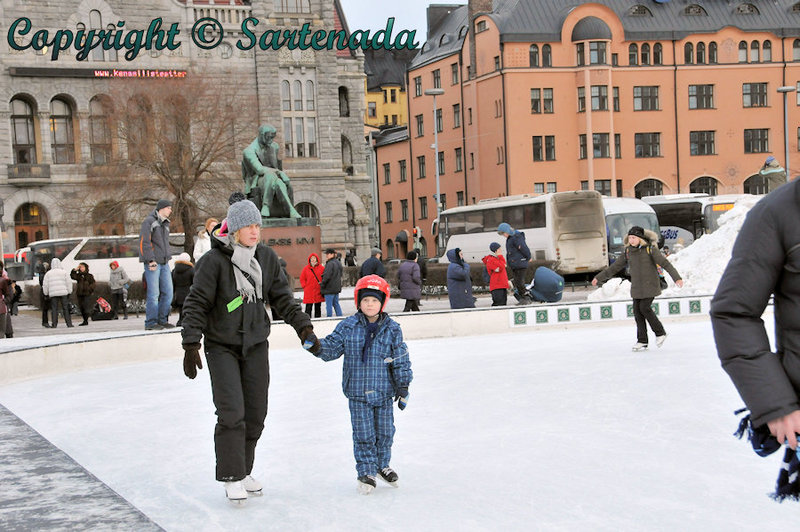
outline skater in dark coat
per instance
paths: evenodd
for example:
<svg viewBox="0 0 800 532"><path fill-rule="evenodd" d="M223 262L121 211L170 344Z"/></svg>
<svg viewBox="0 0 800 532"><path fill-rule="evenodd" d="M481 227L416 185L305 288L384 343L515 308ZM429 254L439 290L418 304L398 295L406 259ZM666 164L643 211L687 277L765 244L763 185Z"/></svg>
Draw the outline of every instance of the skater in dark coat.
<svg viewBox="0 0 800 532"><path fill-rule="evenodd" d="M359 277L375 274L385 278L386 274L386 269L381 261L382 251L378 248L372 248L371 257L367 259L363 262L359 272Z"/></svg>
<svg viewBox="0 0 800 532"><path fill-rule="evenodd" d="M596 275L592 282L593 287L605 282L628 265L631 278L631 296L633 300L634 317L637 325L637 341L633 348L634 352L648 349L647 323L649 324L656 336L657 347L661 347L666 338L665 329L651 307L654 298L661 294L660 280L657 265L668 271L677 286L682 287L684 283L677 271L657 248L658 235L654 232L638 226L632 226L626 238L625 251L612 265Z"/></svg>
<svg viewBox="0 0 800 532"><path fill-rule="evenodd" d="M181 326L183 317L183 305L193 281L194 275L194 267L190 260L189 253L183 252L176 258L174 268L172 272L173 290L173 298L172 307L179 310L179 317L176 326Z"/></svg>
<svg viewBox="0 0 800 532"><path fill-rule="evenodd" d="M228 210L227 218L212 234L212 249L202 257L189 293L184 302L183 325L184 373L193 380L202 364L199 352L202 338L210 375L217 420L214 436L216 456L216 479L225 483L226 495L233 501L243 502L249 494L260 494L262 487L251 475L257 443L262 433L267 412L269 376L268 343L270 322L265 306L266 299L279 311L285 322L292 327L303 342L313 331L310 318L300 309L281 271L277 255L272 249L260 243L261 217L259 209L247 199L232 203Z"/></svg>
<svg viewBox="0 0 800 532"><path fill-rule="evenodd" d="M451 309L471 308L475 308L475 300L473 296L471 279L470 274L470 265L463 260L463 256L460 247L447 251L446 255L450 263L447 270L447 288Z"/></svg>
<svg viewBox="0 0 800 532"><path fill-rule="evenodd" d="M407 258L399 267L397 273L397 281L400 293L400 297L406 300L403 312L415 311L419 313L419 302L421 298L421 294L422 280L420 268L417 262L418 256L414 250L407 253Z"/></svg>
<svg viewBox="0 0 800 532"><path fill-rule="evenodd" d="M532 256L526 242L525 235L523 232L516 230L507 223L503 222L498 227L497 232L506 238L506 260L512 272L512 281L518 298L520 303L525 304L532 302L527 290L525 283L526 272Z"/></svg>
<svg viewBox="0 0 800 532"><path fill-rule="evenodd" d="M88 320L92 312L94 301L93 293L95 288L95 280L93 275L89 271L89 267L87 263L81 262L76 268L71 271L70 276L72 279L77 281L76 288L76 293L78 300L79 307L83 320L78 326L85 326L89 324Z"/></svg>

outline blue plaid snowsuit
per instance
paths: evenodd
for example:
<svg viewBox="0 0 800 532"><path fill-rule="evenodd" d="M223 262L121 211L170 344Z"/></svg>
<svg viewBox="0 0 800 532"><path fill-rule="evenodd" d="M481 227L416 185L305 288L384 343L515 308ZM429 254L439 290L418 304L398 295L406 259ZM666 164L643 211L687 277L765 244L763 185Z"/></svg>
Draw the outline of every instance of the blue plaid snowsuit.
<svg viewBox="0 0 800 532"><path fill-rule="evenodd" d="M353 432L354 452L358 476L368 475L375 476L378 470L388 466L391 458L391 448L395 431L393 416L393 399L396 388L408 387L412 379L412 373L407 347L403 339L400 325L385 314L381 314L377 331L366 353L366 363L362 362L362 353L366 338L366 317L359 312L339 323L331 334L320 340L321 348L317 356L324 361L331 361L344 355L342 384L344 395L348 398Z"/></svg>

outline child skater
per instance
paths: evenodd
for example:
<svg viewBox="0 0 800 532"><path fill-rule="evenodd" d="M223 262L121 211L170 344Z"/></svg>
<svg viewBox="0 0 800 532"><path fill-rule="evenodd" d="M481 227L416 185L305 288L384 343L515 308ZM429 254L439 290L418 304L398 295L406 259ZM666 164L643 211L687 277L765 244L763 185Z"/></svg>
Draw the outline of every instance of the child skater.
<svg viewBox="0 0 800 532"><path fill-rule="evenodd" d="M399 475L389 467L394 432L393 399L398 400L398 406L402 411L407 404L409 396L408 387L413 377L408 352L400 326L384 312L390 293L389 283L378 275L368 275L357 281L354 294L358 310L356 314L341 321L332 333L313 345L316 338L309 335L304 344L305 348L324 361L331 361L344 355L343 372L343 392L349 400L359 492L367 496L376 486L376 475L396 488Z"/></svg>

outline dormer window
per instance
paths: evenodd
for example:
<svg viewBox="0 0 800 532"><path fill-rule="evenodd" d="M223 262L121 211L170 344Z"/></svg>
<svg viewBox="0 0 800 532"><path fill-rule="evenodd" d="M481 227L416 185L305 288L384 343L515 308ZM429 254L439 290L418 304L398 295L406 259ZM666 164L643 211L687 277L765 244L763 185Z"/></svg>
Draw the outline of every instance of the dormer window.
<svg viewBox="0 0 800 532"><path fill-rule="evenodd" d="M735 14L760 14L758 10L755 5L748 3L742 3L737 6L735 10Z"/></svg>
<svg viewBox="0 0 800 532"><path fill-rule="evenodd" d="M707 13L703 7L699 5L695 4L691 4L684 9L684 15L691 16L707 16Z"/></svg>
<svg viewBox="0 0 800 532"><path fill-rule="evenodd" d="M648 16L652 17L652 12L645 6L640 4L634 6L629 9L628 14L630 16Z"/></svg>

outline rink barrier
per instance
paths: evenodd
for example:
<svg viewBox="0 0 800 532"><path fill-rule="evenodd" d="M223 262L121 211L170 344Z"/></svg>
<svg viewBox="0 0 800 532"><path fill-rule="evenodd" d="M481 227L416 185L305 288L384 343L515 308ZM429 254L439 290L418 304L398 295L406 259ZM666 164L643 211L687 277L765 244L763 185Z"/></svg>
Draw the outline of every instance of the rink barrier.
<svg viewBox="0 0 800 532"><path fill-rule="evenodd" d="M111 366L175 359L175 372L182 372L180 359L183 355L180 330L170 330L123 334L103 338L59 341L46 336L41 337L43 345L23 347L19 350L0 353L0 385L74 371ZM555 326L569 326L632 319L631 301L624 301L539 304L525 307L514 307L441 310L393 315L393 319L400 323L406 340L498 334ZM654 309L661 318L696 316L707 316L711 296L656 299ZM294 329L283 323L272 324L269 342L271 350L295 350L300 357L304 354ZM342 318L323 318L313 320L316 335L322 337L330 333Z"/></svg>

